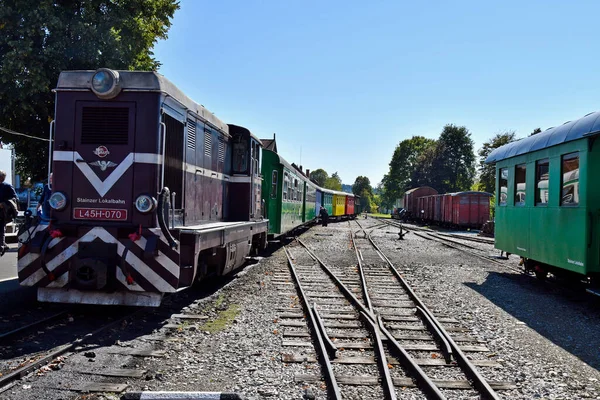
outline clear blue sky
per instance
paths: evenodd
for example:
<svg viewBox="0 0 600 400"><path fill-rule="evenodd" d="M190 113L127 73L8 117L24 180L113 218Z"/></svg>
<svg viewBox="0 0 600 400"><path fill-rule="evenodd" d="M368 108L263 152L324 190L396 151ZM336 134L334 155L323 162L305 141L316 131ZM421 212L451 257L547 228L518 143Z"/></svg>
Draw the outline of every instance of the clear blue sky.
<svg viewBox="0 0 600 400"><path fill-rule="evenodd" d="M247 127L261 138L271 138L276 131L279 152L285 159L311 169L323 168L330 174L337 171L345 184L352 184L357 176L366 175L374 187L386 172L395 147L401 140L416 135L436 138L447 123L467 126L472 134L476 149L497 132L514 129L521 138L537 127L545 129L600 109L599 1L468 1L248 1L220 1L182 0L167 39L156 44L155 55L162 64L160 71L193 99L204 105L224 121Z"/></svg>

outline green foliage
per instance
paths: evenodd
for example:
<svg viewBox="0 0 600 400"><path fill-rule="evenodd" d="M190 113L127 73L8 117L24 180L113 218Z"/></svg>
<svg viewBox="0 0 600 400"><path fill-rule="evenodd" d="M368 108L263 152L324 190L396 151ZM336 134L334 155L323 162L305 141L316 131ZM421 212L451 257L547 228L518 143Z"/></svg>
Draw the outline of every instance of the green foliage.
<svg viewBox="0 0 600 400"><path fill-rule="evenodd" d="M310 179L314 181L317 185L321 187L325 187L326 182L329 177L328 173L324 170L322 169L318 169L310 172Z"/></svg>
<svg viewBox="0 0 600 400"><path fill-rule="evenodd" d="M506 132L498 133L488 141L484 143L482 148L478 151L479 159L479 190L491 193L494 193L495 189L495 165L491 164L486 164L485 161L491 152L495 149L516 140L516 135L515 131L508 131Z"/></svg>
<svg viewBox="0 0 600 400"><path fill-rule="evenodd" d="M342 189L342 184L341 179L336 171L331 177L327 178L323 187L329 189L339 191L343 190Z"/></svg>
<svg viewBox="0 0 600 400"><path fill-rule="evenodd" d="M413 175L421 157L426 150L435 144L435 141L421 136L413 136L412 138L401 141L396 148L389 164L389 172L384 177L382 181L383 196L382 201L385 205L391 207L396 200L403 196L404 192L413 186Z"/></svg>
<svg viewBox="0 0 600 400"><path fill-rule="evenodd" d="M472 185L475 174L475 157L473 148L474 144L469 131L464 126L460 127L448 123L444 128L437 143L432 164L432 173L433 175L432 186L442 193L468 190Z"/></svg>
<svg viewBox="0 0 600 400"><path fill-rule="evenodd" d="M355 182L352 187L352 193L361 197L362 204L364 204L365 211L370 212L374 205L373 200L373 190L371 186L369 178L364 176L360 176L355 179Z"/></svg>
<svg viewBox="0 0 600 400"><path fill-rule="evenodd" d="M95 69L102 67L129 70L156 70L160 64L154 58L151 50L158 39L165 39L174 13L179 7L177 0L0 0L0 126L38 137L48 138L48 128L54 112L54 97L51 91L54 87L62 70ZM0 140L14 144L17 154L16 167L19 174L37 180L46 175L47 161L47 143L1 132Z"/></svg>
<svg viewBox="0 0 600 400"><path fill-rule="evenodd" d="M534 131L528 136L532 136L542 132L541 128L537 127L539 128L535 128Z"/></svg>
<svg viewBox="0 0 600 400"><path fill-rule="evenodd" d="M365 191L368 193L372 194L373 191L370 182L369 178L364 176L358 176L355 180L355 182L352 187L352 193L356 195L359 195Z"/></svg>

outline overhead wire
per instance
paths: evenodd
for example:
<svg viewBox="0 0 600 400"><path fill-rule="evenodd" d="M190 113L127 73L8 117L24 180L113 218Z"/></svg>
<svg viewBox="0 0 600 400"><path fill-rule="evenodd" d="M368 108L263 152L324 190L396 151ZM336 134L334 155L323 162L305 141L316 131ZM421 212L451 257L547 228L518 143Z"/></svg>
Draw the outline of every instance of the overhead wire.
<svg viewBox="0 0 600 400"><path fill-rule="evenodd" d="M22 133L16 132L6 128L0 126L0 130L13 135L27 137L27 138L39 140L49 142L50 140L51 139L37 137L29 135Z"/></svg>

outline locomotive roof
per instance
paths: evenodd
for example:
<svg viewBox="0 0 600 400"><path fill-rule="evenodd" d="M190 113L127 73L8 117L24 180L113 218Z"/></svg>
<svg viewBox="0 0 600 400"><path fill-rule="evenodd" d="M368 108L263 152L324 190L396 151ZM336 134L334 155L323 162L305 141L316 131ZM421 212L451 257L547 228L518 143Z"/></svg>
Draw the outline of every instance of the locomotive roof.
<svg viewBox="0 0 600 400"><path fill-rule="evenodd" d="M549 147L576 140L600 133L600 111L590 113L579 119L574 121L569 121L557 127L550 128L541 133L507 144L496 149L490 153L486 160L486 163L492 163L527 153L544 149Z"/></svg>
<svg viewBox="0 0 600 400"><path fill-rule="evenodd" d="M196 114L209 123L229 135L228 125L223 122L203 106L195 102L187 96L171 82L162 75L152 71L124 71L118 70L120 85L123 91L143 91L164 93L178 102L188 110ZM73 71L61 71L55 91L80 90L90 90L92 77L97 72L94 70L77 70Z"/></svg>

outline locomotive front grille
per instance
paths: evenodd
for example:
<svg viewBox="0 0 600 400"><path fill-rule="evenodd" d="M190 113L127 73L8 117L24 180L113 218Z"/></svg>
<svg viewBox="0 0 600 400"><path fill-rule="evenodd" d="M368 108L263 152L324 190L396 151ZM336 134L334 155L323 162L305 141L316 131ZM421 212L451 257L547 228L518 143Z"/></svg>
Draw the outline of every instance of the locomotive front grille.
<svg viewBox="0 0 600 400"><path fill-rule="evenodd" d="M105 145L110 144L119 144L124 145L128 144L129 120L129 108L125 107L83 107L82 115L81 138L81 144L101 144Z"/></svg>

